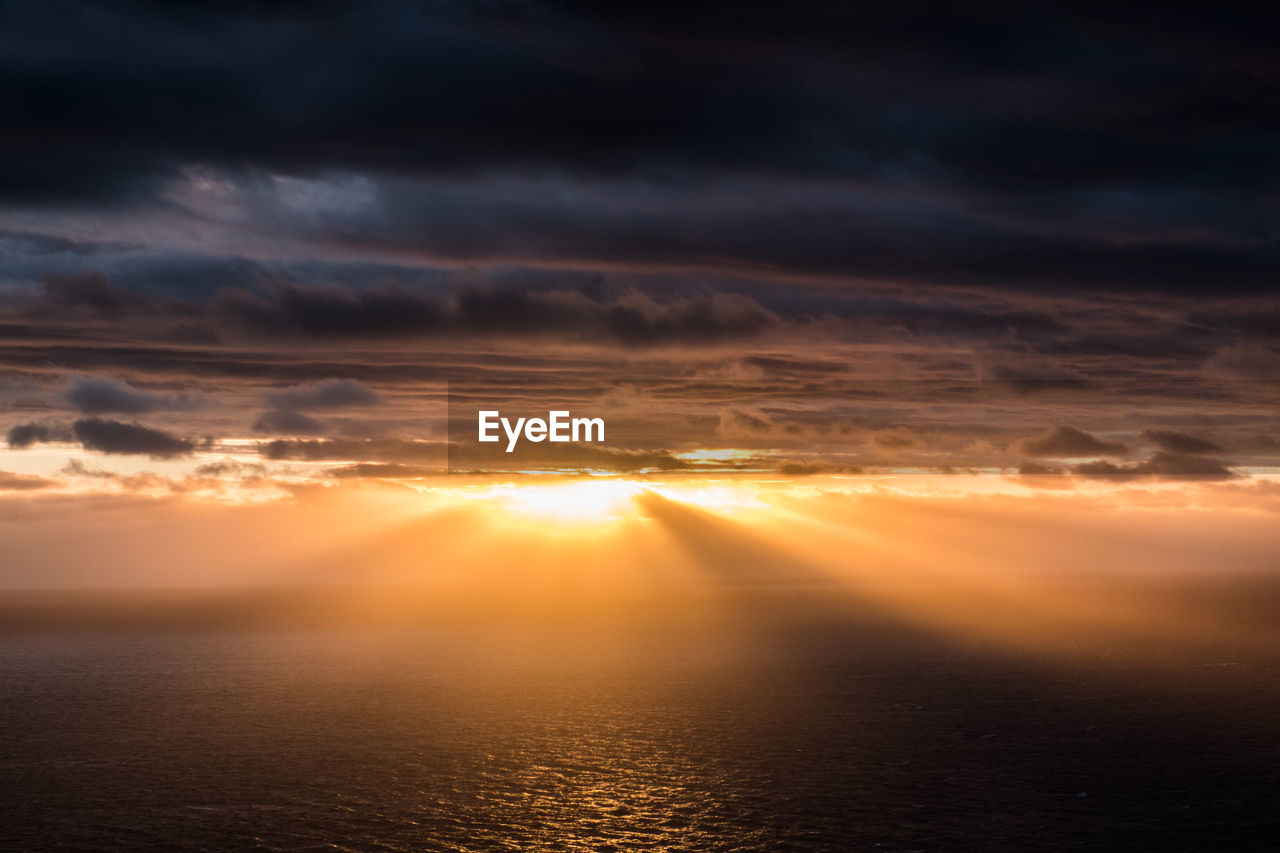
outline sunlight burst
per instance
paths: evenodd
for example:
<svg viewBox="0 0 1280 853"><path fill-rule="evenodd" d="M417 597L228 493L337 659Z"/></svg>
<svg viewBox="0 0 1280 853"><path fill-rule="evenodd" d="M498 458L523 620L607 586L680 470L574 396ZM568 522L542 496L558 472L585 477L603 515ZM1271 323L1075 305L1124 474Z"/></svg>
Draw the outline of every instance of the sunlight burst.
<svg viewBox="0 0 1280 853"><path fill-rule="evenodd" d="M490 492L487 496L499 499L505 508L517 514L547 518L570 522L602 522L621 518L632 504L632 499L646 489L642 483L623 480L605 480L522 486L504 485Z"/></svg>

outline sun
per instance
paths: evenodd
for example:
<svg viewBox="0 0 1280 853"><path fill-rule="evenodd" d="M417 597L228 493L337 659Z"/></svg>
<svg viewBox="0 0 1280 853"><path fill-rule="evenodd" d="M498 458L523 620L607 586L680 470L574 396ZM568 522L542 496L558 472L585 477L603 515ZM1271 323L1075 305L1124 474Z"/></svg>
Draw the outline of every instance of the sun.
<svg viewBox="0 0 1280 853"><path fill-rule="evenodd" d="M506 483L469 493L468 498L483 500L513 517L544 523L553 522L562 527L592 527L628 519L644 518L646 514L635 499L650 494L719 514L730 515L766 508L757 491L743 483L687 483L624 479L603 478L597 479L531 483Z"/></svg>
<svg viewBox="0 0 1280 853"><path fill-rule="evenodd" d="M627 515L633 506L633 499L647 488L645 484L627 480L593 480L562 483L497 487L486 495L499 501L506 510L514 514L573 523L603 522L617 520Z"/></svg>

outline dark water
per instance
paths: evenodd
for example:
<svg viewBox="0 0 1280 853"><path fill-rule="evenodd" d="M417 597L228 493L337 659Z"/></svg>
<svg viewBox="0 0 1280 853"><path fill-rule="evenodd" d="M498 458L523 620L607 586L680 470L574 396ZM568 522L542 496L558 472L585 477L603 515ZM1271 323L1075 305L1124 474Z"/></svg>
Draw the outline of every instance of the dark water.
<svg viewBox="0 0 1280 853"><path fill-rule="evenodd" d="M1256 662L1190 660L1153 674L1145 669L1056 663L966 646L869 617L793 603L754 605L732 619L663 619L628 625L463 620L395 629L243 626L8 631L0 647L1 849L308 850L663 850L696 851L997 850L1272 850L1280 836L1280 745L1274 669Z"/></svg>

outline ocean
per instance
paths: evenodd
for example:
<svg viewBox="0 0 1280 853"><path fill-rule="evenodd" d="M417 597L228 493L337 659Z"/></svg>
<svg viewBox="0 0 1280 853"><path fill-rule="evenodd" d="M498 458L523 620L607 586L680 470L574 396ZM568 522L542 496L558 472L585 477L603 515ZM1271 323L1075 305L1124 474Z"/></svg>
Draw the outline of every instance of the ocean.
<svg viewBox="0 0 1280 853"><path fill-rule="evenodd" d="M1280 833L1280 681L1273 658L1223 659L1213 650L1170 656L1159 666L1069 650L1055 659L927 631L825 596L792 591L688 607L656 605L617 615L439 613L393 624L267 619L52 619L47 601L39 618L10 618L0 639L0 847L6 850L545 851L1272 850Z"/></svg>

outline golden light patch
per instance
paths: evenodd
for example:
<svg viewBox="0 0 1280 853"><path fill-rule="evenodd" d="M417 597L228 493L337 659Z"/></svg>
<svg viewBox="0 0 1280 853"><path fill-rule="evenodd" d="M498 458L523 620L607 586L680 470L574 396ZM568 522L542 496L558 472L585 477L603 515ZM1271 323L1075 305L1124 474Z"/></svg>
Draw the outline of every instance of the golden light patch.
<svg viewBox="0 0 1280 853"><path fill-rule="evenodd" d="M505 485L481 493L478 497L495 500L507 511L517 515L571 523L602 522L619 519L630 512L634 497L646 489L644 484L627 480L592 480L561 483L529 485Z"/></svg>

